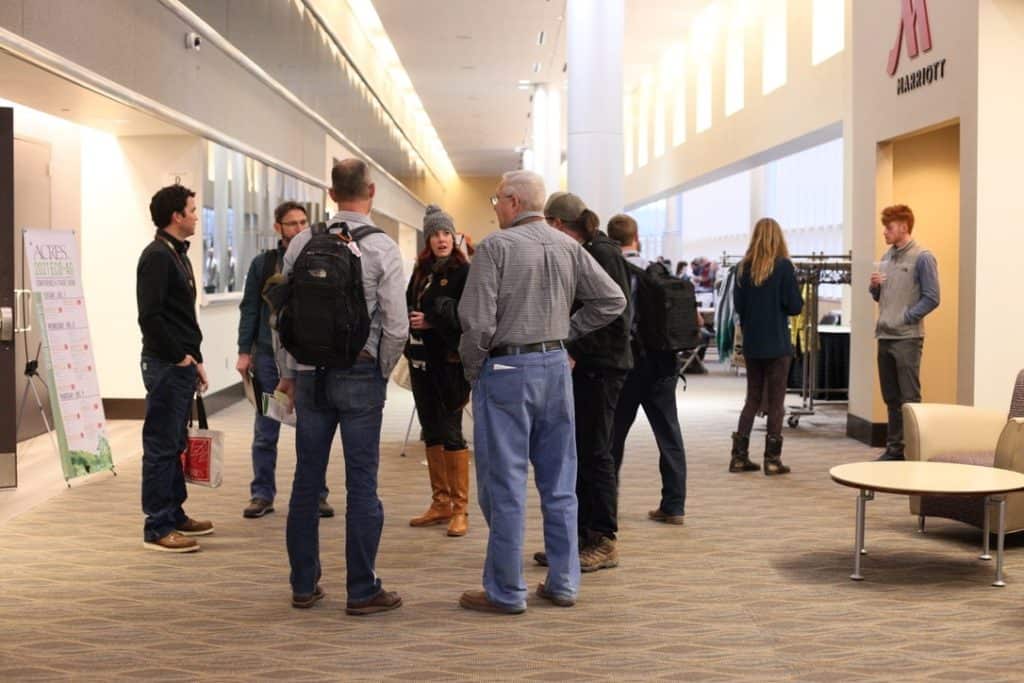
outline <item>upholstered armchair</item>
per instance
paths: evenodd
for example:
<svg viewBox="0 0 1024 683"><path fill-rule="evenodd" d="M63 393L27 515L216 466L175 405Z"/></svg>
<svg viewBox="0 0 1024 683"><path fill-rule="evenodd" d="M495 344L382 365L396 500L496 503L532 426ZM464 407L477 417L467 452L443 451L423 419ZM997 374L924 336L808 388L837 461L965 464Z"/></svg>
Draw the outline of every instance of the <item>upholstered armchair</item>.
<svg viewBox="0 0 1024 683"><path fill-rule="evenodd" d="M1015 385L1009 413L958 405L936 404L904 404L903 409L906 460L948 462L997 467L1024 473L1024 371L1020 371ZM920 517L922 526L926 517L934 516L952 519L983 528L985 509L983 498L940 496L910 496L910 512ZM1007 495L1006 533L1024 530L1024 492ZM988 510L990 528L997 528L997 508Z"/></svg>

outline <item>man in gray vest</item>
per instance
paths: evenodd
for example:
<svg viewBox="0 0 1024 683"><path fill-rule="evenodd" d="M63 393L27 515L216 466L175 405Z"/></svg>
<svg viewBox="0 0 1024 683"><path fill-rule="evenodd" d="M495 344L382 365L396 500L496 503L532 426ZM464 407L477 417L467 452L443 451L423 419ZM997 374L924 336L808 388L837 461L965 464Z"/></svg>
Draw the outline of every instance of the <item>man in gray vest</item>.
<svg viewBox="0 0 1024 683"><path fill-rule="evenodd" d="M878 368L881 391L888 410L887 447L878 460L904 460L902 404L921 402L920 367L924 336L923 318L940 304L939 284L936 260L932 253L920 247L911 235L914 227L914 214L907 205L895 205L883 209L881 216L884 240L890 247L871 276L869 290L873 298L880 305L875 335L878 340Z"/></svg>

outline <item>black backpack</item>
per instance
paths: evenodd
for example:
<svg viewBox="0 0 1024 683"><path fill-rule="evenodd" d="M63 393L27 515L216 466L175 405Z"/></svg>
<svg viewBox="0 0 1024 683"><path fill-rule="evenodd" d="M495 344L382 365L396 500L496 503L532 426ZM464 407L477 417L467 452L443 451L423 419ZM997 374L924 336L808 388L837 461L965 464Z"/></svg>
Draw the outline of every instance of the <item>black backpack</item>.
<svg viewBox="0 0 1024 683"><path fill-rule="evenodd" d="M692 283L673 276L662 263L652 262L644 269L627 262L627 270L636 277L637 287L636 305L637 335L644 349L652 351L678 351L695 348L700 345L700 333L697 320L695 291Z"/></svg>
<svg viewBox="0 0 1024 683"><path fill-rule="evenodd" d="M299 254L289 275L285 294L276 311L276 324L282 346L301 364L324 368L349 368L354 364L369 335L370 319L363 289L361 259L350 245L369 235L382 231L370 225L351 230L350 237L329 232L328 227L321 223L311 228L312 237ZM342 222L329 227L341 227L344 233L348 229Z"/></svg>

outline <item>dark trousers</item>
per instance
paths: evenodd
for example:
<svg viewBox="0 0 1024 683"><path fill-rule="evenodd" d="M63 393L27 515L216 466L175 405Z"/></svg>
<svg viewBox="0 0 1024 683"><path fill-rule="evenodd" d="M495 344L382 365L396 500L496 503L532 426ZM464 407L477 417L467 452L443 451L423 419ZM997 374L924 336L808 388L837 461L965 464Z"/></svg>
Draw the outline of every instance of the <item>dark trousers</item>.
<svg viewBox="0 0 1024 683"><path fill-rule="evenodd" d="M612 445L612 452L617 474L621 466L624 454L624 444L630 428L635 420L638 409L642 406L652 428L659 450L659 465L662 481L660 510L669 515L685 515L686 469L685 451L676 406L676 388L678 380L678 363L674 353L667 352L634 353L635 367L627 374L615 411Z"/></svg>
<svg viewBox="0 0 1024 683"><path fill-rule="evenodd" d="M791 361L790 355L776 358L766 359L746 358L746 373L747 389L745 403L740 415L737 432L749 438L756 415L761 411L767 415L767 431L770 436L781 436L784 415L788 373Z"/></svg>
<svg viewBox="0 0 1024 683"><path fill-rule="evenodd" d="M595 544L603 537L615 540L617 531L617 468L611 450L616 405L626 376L626 371L600 368L588 368L577 364L572 373L576 425L577 473L576 491L579 509L579 547Z"/></svg>
<svg viewBox="0 0 1024 683"><path fill-rule="evenodd" d="M250 488L252 498L261 498L272 502L276 498L276 465L278 452L277 448L281 423L273 419L263 416L257 411L254 422L253 439L251 451L253 470L253 478ZM272 393L279 382L279 375L274 354L258 351L251 355L256 382L262 392ZM321 494L321 499L326 499L330 490L325 486ZM256 400L263 400L260 395Z"/></svg>
<svg viewBox="0 0 1024 683"><path fill-rule="evenodd" d="M878 339L878 369L881 392L887 407L888 416L887 435L887 451L902 454L904 450L902 407L903 403L917 403L921 402L920 368L923 345L923 338L894 339Z"/></svg>
<svg viewBox="0 0 1024 683"><path fill-rule="evenodd" d="M196 388L197 372L195 365L182 367L148 356L142 356L140 366L146 392L146 412L142 435L143 445L142 472L142 509L146 516L144 527L144 541L155 541L173 531L187 519L182 507L187 495L181 460L181 455L187 444L187 422Z"/></svg>
<svg viewBox="0 0 1024 683"><path fill-rule="evenodd" d="M329 370L321 379L323 392L317 392L317 379L313 371L299 372L296 381L296 466L286 528L286 542L291 568L291 583L294 594L310 595L321 575L318 502L325 483L325 476L334 435L340 428L346 478L346 536L345 540L348 600L356 601L369 600L381 591L381 582L374 572L375 561L383 526L383 508L377 493L377 482L382 414L386 396L386 381L375 361L359 360L352 368Z"/></svg>
<svg viewBox="0 0 1024 683"><path fill-rule="evenodd" d="M445 451L458 451L466 448L462 427L462 407L452 410L445 406L435 378L426 371L410 367L410 377L416 410L422 429L423 439L427 447L443 444ZM451 364L455 372L462 372L462 364ZM456 375L452 381L460 381Z"/></svg>

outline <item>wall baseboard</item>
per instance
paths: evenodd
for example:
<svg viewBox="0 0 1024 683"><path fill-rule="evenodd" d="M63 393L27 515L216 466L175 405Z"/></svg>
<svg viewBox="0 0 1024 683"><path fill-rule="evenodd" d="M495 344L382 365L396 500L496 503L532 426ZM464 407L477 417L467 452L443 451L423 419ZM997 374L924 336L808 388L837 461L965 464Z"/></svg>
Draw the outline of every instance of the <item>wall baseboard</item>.
<svg viewBox="0 0 1024 683"><path fill-rule="evenodd" d="M133 399L103 398L103 405L106 418L111 420L120 419L145 419L145 399ZM236 383L218 391L204 396L204 402L208 416L213 414L245 398L244 388L241 382Z"/></svg>
<svg viewBox="0 0 1024 683"><path fill-rule="evenodd" d="M846 435L872 447L883 447L886 445L887 423L874 423L852 414L847 414L847 426Z"/></svg>

